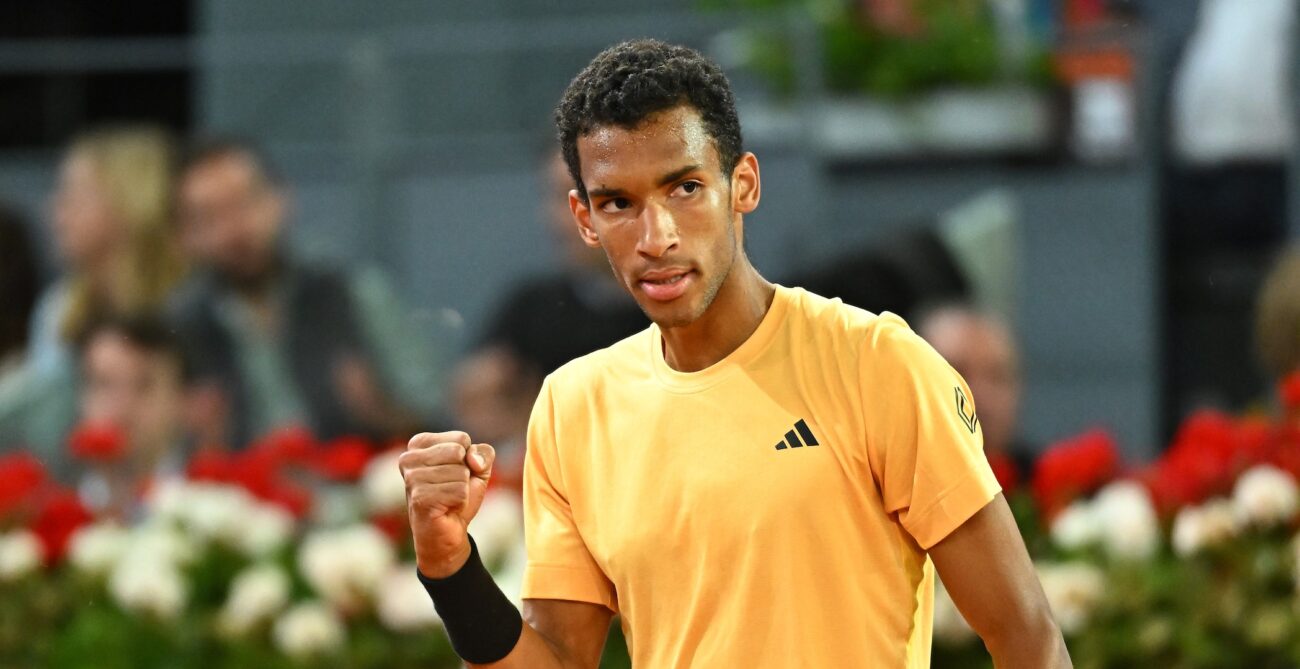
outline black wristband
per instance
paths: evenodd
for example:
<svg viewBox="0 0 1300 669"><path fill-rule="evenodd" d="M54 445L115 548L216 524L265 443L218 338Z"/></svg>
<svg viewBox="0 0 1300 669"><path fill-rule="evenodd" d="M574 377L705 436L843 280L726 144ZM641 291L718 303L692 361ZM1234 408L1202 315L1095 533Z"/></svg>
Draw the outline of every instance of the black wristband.
<svg viewBox="0 0 1300 669"><path fill-rule="evenodd" d="M471 553L467 562L455 573L444 579L429 579L417 569L417 576L432 600L455 651L463 659L474 664L488 664L505 658L517 644L522 632L523 621L519 612L497 585L483 564L476 545L470 536Z"/></svg>

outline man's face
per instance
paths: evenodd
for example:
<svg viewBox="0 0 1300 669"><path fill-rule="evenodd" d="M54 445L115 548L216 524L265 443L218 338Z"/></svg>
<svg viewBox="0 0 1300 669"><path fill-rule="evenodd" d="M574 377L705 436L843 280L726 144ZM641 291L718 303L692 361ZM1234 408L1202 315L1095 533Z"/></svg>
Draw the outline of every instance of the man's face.
<svg viewBox="0 0 1300 669"><path fill-rule="evenodd" d="M181 386L179 364L165 353L145 350L137 346L118 333L105 330L92 337L83 354L82 419L90 423L111 425L123 431L131 448L139 448L145 445L165 445L175 433L180 416Z"/></svg>
<svg viewBox="0 0 1300 669"><path fill-rule="evenodd" d="M569 203L587 245L602 247L615 274L649 318L663 327L679 327L695 321L708 309L729 274L742 244L734 214L749 210L736 206L730 174L723 175L714 143L695 109L682 106L653 115L632 130L612 126L600 127L577 140L582 176L590 198L586 204L572 191Z"/></svg>
<svg viewBox="0 0 1300 669"><path fill-rule="evenodd" d="M183 243L187 253L199 263L211 267L234 280L251 280L259 277L270 268L284 213L283 198L265 179L246 156L233 153L218 156L194 166L184 175L180 192L180 219Z"/></svg>

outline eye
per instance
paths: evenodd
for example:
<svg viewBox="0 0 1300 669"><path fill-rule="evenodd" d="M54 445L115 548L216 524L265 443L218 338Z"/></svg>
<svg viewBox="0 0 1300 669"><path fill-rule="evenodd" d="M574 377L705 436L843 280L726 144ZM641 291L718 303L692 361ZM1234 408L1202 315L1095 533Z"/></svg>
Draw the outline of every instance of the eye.
<svg viewBox="0 0 1300 669"><path fill-rule="evenodd" d="M606 213L615 213L626 209L631 205L627 198L617 197L606 201L599 207Z"/></svg>
<svg viewBox="0 0 1300 669"><path fill-rule="evenodd" d="M673 194L676 195L689 195L693 194L702 188L702 184L696 181L688 181L680 184L675 188Z"/></svg>

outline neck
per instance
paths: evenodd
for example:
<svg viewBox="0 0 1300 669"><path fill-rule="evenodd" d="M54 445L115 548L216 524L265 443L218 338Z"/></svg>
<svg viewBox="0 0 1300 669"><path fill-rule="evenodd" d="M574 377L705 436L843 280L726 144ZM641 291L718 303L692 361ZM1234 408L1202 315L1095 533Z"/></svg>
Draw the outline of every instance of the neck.
<svg viewBox="0 0 1300 669"><path fill-rule="evenodd" d="M670 367L680 372L693 372L702 370L720 361L738 348L753 334L767 313L775 296L775 287L763 278L742 254L713 301L700 318L686 325L661 329L665 360Z"/></svg>

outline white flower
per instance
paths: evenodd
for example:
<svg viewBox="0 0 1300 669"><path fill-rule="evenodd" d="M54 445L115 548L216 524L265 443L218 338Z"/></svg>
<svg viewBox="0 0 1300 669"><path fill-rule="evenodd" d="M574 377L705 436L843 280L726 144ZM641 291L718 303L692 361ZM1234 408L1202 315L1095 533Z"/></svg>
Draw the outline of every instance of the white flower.
<svg viewBox="0 0 1300 669"><path fill-rule="evenodd" d="M1183 558L1192 555L1204 548L1220 544L1236 535L1238 526L1233 507L1226 499L1214 499L1199 507L1186 507L1179 511L1175 519L1172 531L1172 543L1175 553Z"/></svg>
<svg viewBox="0 0 1300 669"><path fill-rule="evenodd" d="M19 529L0 536L0 581L10 581L19 579L33 572L40 567L43 557L43 549L38 537L30 531Z"/></svg>
<svg viewBox="0 0 1300 669"><path fill-rule="evenodd" d="M1088 502L1080 500L1073 503L1058 515L1051 525L1050 532L1052 540L1058 547L1068 550L1076 550L1095 543L1100 540L1102 534L1097 515Z"/></svg>
<svg viewBox="0 0 1300 669"><path fill-rule="evenodd" d="M1270 465L1258 465L1243 473L1237 481L1233 492L1232 503L1239 521L1246 525L1271 526L1287 522L1295 516L1300 505L1300 492L1294 479L1287 473Z"/></svg>
<svg viewBox="0 0 1300 669"><path fill-rule="evenodd" d="M150 505L157 517L178 524L201 541L217 541L232 547L238 547L245 528L245 522L258 502L246 491L239 486L206 483L172 482L162 486L151 498Z"/></svg>
<svg viewBox="0 0 1300 669"><path fill-rule="evenodd" d="M935 640L948 645L960 645L974 638L975 634L952 600L941 580L936 576L935 580L934 613L933 632Z"/></svg>
<svg viewBox="0 0 1300 669"><path fill-rule="evenodd" d="M185 605L188 594L186 583L172 562L156 558L152 559L121 559L111 573L108 584L110 594L122 609L132 612L150 614L165 620L173 620L180 614Z"/></svg>
<svg viewBox="0 0 1300 669"><path fill-rule="evenodd" d="M218 624L222 630L237 635L242 635L259 623L277 613L288 604L290 595L290 583L288 575L279 567L272 565L260 565L248 568L238 574L232 581L229 595L219 615Z"/></svg>
<svg viewBox="0 0 1300 669"><path fill-rule="evenodd" d="M337 614L327 606L319 602L305 602L294 607L281 616L276 622L273 629L273 639L276 646L281 652L296 658L304 658L334 650L342 646L345 640L345 629Z"/></svg>
<svg viewBox="0 0 1300 669"><path fill-rule="evenodd" d="M80 528L69 539L68 557L69 563L78 569L88 574L101 575L106 574L126 551L129 543L129 533L114 522L102 522Z"/></svg>
<svg viewBox="0 0 1300 669"><path fill-rule="evenodd" d="M257 503L250 506L243 524L243 530L235 539L235 547L246 556L256 559L264 557L278 550L288 543L293 533L295 522L292 514L279 506L275 505Z"/></svg>
<svg viewBox="0 0 1300 669"><path fill-rule="evenodd" d="M1092 509L1101 535L1101 542L1110 558L1124 560L1147 559L1158 549L1160 536L1157 516L1149 494L1143 485L1130 481L1120 481L1110 484L1101 490L1094 501Z"/></svg>
<svg viewBox="0 0 1300 669"><path fill-rule="evenodd" d="M324 599L343 610L355 610L366 600L372 598L380 581L392 565L395 559L393 547L385 536L370 524L360 524L336 530L323 530L310 535L303 541L298 558L299 567L306 580Z"/></svg>
<svg viewBox="0 0 1300 669"><path fill-rule="evenodd" d="M1037 564L1038 574L1051 610L1063 634L1071 635L1079 631L1086 625L1093 610L1104 596L1105 582L1103 574L1096 566L1081 562L1059 564Z"/></svg>
<svg viewBox="0 0 1300 669"><path fill-rule="evenodd" d="M160 562L175 566L184 566L192 563L199 556L199 550L192 539L171 525L154 523L142 525L130 532L125 549L118 558L118 562Z"/></svg>
<svg viewBox="0 0 1300 669"><path fill-rule="evenodd" d="M411 632L438 626L441 622L428 595L416 576L416 563L408 563L393 568L383 578L377 592L376 613L382 624L395 632Z"/></svg>
<svg viewBox="0 0 1300 669"><path fill-rule="evenodd" d="M479 511L469 525L469 531L473 536L483 562L489 565L493 565L512 554L523 541L522 503L518 495L507 490L492 490L484 499Z"/></svg>
<svg viewBox="0 0 1300 669"><path fill-rule="evenodd" d="M398 458L401 454L401 450L393 450L378 455L370 460L364 471L361 482L368 510L372 513L383 514L403 511L406 505L405 490L405 483L398 466Z"/></svg>

